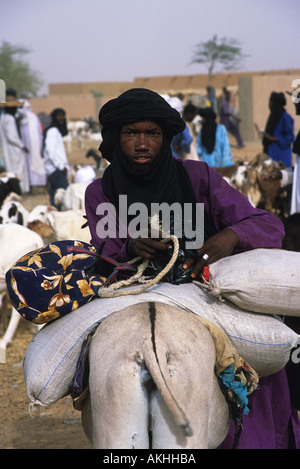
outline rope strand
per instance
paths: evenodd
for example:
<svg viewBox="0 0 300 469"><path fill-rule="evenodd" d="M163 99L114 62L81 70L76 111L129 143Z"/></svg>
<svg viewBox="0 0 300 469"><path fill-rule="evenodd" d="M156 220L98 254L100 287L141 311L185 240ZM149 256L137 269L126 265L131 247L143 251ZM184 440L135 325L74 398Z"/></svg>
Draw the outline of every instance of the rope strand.
<svg viewBox="0 0 300 469"><path fill-rule="evenodd" d="M179 243L178 239L175 235L171 235L168 239L164 238L161 242L167 243L171 240L174 245L173 253L171 259L165 267L157 276L152 279L146 281L140 288L133 290L120 290L122 287L131 285L137 281L142 281L142 274L149 264L149 260L144 260L138 268L137 273L128 279L117 282L109 286L110 287L99 288L98 292L98 296L104 298L108 298L121 296L128 295L135 295L140 293L144 291L157 283L170 271L177 259L179 250ZM141 259L141 257L138 257L127 262L131 264Z"/></svg>

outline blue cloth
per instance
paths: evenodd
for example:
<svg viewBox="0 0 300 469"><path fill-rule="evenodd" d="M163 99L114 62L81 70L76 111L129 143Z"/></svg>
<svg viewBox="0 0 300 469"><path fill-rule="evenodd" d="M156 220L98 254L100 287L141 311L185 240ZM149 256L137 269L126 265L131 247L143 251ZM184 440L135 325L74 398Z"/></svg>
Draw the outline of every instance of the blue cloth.
<svg viewBox="0 0 300 469"><path fill-rule="evenodd" d="M284 112L281 117L273 133L273 137L277 137L278 141L274 142L270 142L268 146L267 153L272 160L279 162L283 162L287 168L292 167L292 144L294 140L294 121L292 117L286 112Z"/></svg>
<svg viewBox="0 0 300 469"><path fill-rule="evenodd" d="M247 386L242 384L241 382L235 380L235 373L233 364L225 369L219 376L225 386L234 393L235 397L235 401L238 406L242 409L244 415L249 413L248 402L248 393Z"/></svg>
<svg viewBox="0 0 300 469"><path fill-rule="evenodd" d="M300 449L300 423L297 410L291 406L288 383L285 368L275 374L266 377L260 378L259 388L249 396L249 406L250 410L249 414L243 416L243 428L239 442L238 449ZM218 449L231 449L234 441L235 427L233 422L232 422L227 436Z"/></svg>
<svg viewBox="0 0 300 469"><path fill-rule="evenodd" d="M211 167L222 167L234 165L232 157L228 135L225 126L221 124L217 124L216 133L216 139L214 151L210 154L208 154L206 148L202 146L201 141L201 128L196 141L196 147L198 156L201 160L205 162Z"/></svg>
<svg viewBox="0 0 300 469"><path fill-rule="evenodd" d="M174 136L171 144L172 152L172 153L175 158L179 158L183 157L182 153L189 154L190 152L190 146L193 140L188 127L187 125L184 130L178 134ZM178 152L173 148L175 147L179 147L180 149Z"/></svg>

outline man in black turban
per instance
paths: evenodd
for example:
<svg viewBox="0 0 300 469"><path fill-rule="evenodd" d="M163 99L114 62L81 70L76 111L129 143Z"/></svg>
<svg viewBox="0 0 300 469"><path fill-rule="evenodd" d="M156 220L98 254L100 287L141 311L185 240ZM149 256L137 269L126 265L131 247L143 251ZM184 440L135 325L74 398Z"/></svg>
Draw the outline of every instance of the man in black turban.
<svg viewBox="0 0 300 469"><path fill-rule="evenodd" d="M123 206L120 201L125 196L128 209L138 205L147 208L146 213L151 217L153 204L182 207L183 211L181 243L204 231L201 244L194 249L193 257L188 251L183 267L190 270L192 278L199 276L204 266L238 251L281 244L281 228L273 226L279 223L271 214L259 212L237 191L227 184L221 176L201 161L181 160L172 157L171 142L174 136L185 128L185 123L178 112L169 105L166 100L153 91L145 89L131 89L106 103L101 109L99 115L103 140L99 148L102 154L110 163L104 172L102 179L96 179L86 188L85 205L92 243L97 249L104 245L103 253L122 263L137 256L155 260L159 254L165 254L169 247L157 239L145 236L132 236L130 230L135 212L127 211L128 218L123 222ZM197 215L200 205L204 210L204 225L199 226ZM185 218L185 208L187 204L191 210L191 216ZM110 224L110 220L116 220L116 229ZM272 227L267 233L265 227L270 223ZM105 229L103 221L107 222L108 230Z"/></svg>
<svg viewBox="0 0 300 469"><path fill-rule="evenodd" d="M120 195L127 194L128 207L137 202L145 204L150 214L151 204L165 202L170 206L178 201L182 207L184 203L192 203L195 208L196 200L189 177L184 167L173 158L170 144L174 136L183 130L186 125L179 112L170 106L165 99L158 94L148 89L132 89L105 104L99 112L99 120L102 127L102 134L103 140L99 148L103 156L111 163L104 173L102 183L104 193L114 205L118 208ZM137 157L130 161L124 155L124 146L122 149L123 136L140 133L145 132L150 135L154 133L161 133L161 141L157 149L156 158L150 159L151 148L146 150L142 143L137 150ZM166 250L165 246L151 238L144 240L135 240L129 241L127 250L133 255L153 255L156 250ZM152 136L152 140L158 141L156 137ZM138 242L144 246L137 246Z"/></svg>
<svg viewBox="0 0 300 469"><path fill-rule="evenodd" d="M174 135L183 130L186 125L179 113L168 104L164 98L152 91L145 89L132 89L122 94L117 98L110 101L101 108L99 115L99 120L102 127L102 134L103 140L99 148L104 158L111 162L103 176L103 189L108 198L117 206L119 194L128 194L128 203L142 202L148 207L151 202L166 202L170 204L177 201L182 203L195 201L194 194L187 174L182 165L178 164L172 156L170 144ZM120 148L120 135L122 127L139 122L155 122L161 129L163 137L158 157L153 162L150 167L140 171L135 168L128 162ZM138 152L146 153L142 147Z"/></svg>
<svg viewBox="0 0 300 469"><path fill-rule="evenodd" d="M150 90L141 88L137 88L126 91L118 97L107 102L101 109L99 113L99 120L102 127L102 134L103 140L99 148L103 155L108 161L112 161L114 147L120 131L121 127L127 124L136 122L149 120L154 121L160 124L168 141L171 142L173 136L182 131L186 125L179 113L168 104L165 99L158 94Z"/></svg>

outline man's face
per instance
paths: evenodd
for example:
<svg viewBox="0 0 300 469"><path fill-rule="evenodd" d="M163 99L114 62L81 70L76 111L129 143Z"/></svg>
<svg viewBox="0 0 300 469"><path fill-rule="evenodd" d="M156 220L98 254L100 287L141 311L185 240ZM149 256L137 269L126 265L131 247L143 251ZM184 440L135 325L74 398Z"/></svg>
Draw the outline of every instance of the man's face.
<svg viewBox="0 0 300 469"><path fill-rule="evenodd" d="M65 121L65 114L62 112L58 112L60 113L57 113L56 118L56 122L57 120L58 124L63 125Z"/></svg>
<svg viewBox="0 0 300 469"><path fill-rule="evenodd" d="M138 171L143 171L149 168L160 152L163 140L163 132L161 127L157 123L150 121L142 121L133 124L129 124L122 127L120 135L120 147L131 167Z"/></svg>

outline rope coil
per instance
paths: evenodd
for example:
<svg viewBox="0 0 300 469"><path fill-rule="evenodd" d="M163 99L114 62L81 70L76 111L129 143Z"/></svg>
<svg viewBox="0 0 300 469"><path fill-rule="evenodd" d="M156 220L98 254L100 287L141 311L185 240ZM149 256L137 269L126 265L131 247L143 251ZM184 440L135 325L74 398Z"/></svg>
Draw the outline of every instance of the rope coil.
<svg viewBox="0 0 300 469"><path fill-rule="evenodd" d="M144 291L154 285L158 283L171 269L175 263L177 259L179 250L179 243L178 239L175 235L171 235L167 238L164 238L161 242L165 243L171 240L174 245L173 253L171 259L162 271L155 277L149 280L145 280L145 277L141 276L149 264L149 260L144 260L138 267L137 273L128 279L113 283L111 286L99 288L98 292L98 296L104 298L108 298L121 296L128 295L135 295L140 293ZM144 283L140 288L133 290L119 290L122 288L133 284L136 282ZM143 259L140 257L136 257L127 263L132 264Z"/></svg>

